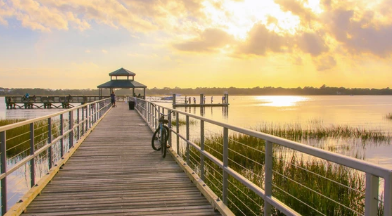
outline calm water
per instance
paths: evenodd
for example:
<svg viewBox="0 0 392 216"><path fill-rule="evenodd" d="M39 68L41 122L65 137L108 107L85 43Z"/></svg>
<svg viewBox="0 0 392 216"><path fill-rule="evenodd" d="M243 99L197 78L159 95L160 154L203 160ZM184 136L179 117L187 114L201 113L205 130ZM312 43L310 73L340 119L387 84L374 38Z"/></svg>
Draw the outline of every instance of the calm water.
<svg viewBox="0 0 392 216"><path fill-rule="evenodd" d="M246 128L255 128L265 125L276 126L299 125L303 128L314 127L346 126L370 130L379 131L387 135L392 135L392 120L386 118L387 113L392 113L392 96L229 96L230 107L226 110L219 107L211 108L205 108L203 111L198 108L179 108L179 110L185 111L193 114L200 115L220 121ZM327 138L320 140L305 140L303 143L350 156L366 160L392 169L392 144L388 142L382 142L364 141L354 138L345 139ZM29 180L28 167L27 165L17 172L9 176L8 180L11 184L8 191L10 199L9 200L10 206L18 200L29 188L28 184ZM37 109L31 110L27 109L9 110L6 109L3 97L0 97L0 119L30 119L46 115L60 111L60 109ZM171 107L171 100L165 103L160 102L163 106ZM215 96L214 103L220 103L221 97ZM206 128L206 136L211 131L216 132L213 128ZM16 159L12 161L8 161L8 165L13 165L19 161ZM206 103L211 103L211 96L206 96ZM199 96L196 96L197 102L199 104ZM46 173L42 165L43 171L38 173ZM198 125L193 125L194 126L196 132ZM151 101L157 98L150 98ZM183 97L178 100L184 100Z"/></svg>
<svg viewBox="0 0 392 216"><path fill-rule="evenodd" d="M207 107L202 114L200 108L179 108L180 110L214 119L220 121L246 128L256 128L263 125L276 126L299 125L303 128L316 127L348 126L354 128L363 129L382 132L386 135L392 135L392 120L386 118L387 113L392 113L392 96L229 96L229 101L230 105L227 112L223 112L223 108L215 108ZM341 139L328 138L317 141L311 140L304 143L325 149L372 162L392 169L392 146L389 141L383 142L362 141L361 139ZM220 103L221 97L215 96L214 103ZM206 103L210 103L211 96L206 96ZM166 106L171 107L171 103L160 103ZM198 103L200 96L196 96L197 102Z"/></svg>

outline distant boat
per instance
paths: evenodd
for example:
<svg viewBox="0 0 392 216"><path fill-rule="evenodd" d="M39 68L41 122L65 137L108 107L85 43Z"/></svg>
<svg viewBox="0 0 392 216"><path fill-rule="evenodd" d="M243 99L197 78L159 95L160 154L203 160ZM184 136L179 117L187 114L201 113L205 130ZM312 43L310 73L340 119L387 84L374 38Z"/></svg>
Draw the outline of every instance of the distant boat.
<svg viewBox="0 0 392 216"><path fill-rule="evenodd" d="M168 96L166 97L161 97L161 100L173 100L173 96Z"/></svg>
<svg viewBox="0 0 392 216"><path fill-rule="evenodd" d="M173 100L173 97L171 93L171 96L169 96L161 97L161 100ZM176 94L176 97L182 96L180 94Z"/></svg>

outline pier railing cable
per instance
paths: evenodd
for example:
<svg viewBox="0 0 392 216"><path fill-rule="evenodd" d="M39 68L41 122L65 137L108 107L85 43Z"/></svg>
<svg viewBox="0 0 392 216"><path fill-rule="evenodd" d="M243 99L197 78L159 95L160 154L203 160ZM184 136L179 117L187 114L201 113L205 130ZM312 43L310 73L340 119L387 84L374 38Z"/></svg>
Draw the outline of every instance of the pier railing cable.
<svg viewBox="0 0 392 216"><path fill-rule="evenodd" d="M243 128L151 103L138 98L135 108L153 130L160 114L172 112L169 119L177 123L174 127L169 120L171 132L169 139L175 157L182 157L188 166L213 190L223 203L233 209L237 209L238 214L250 215L257 214L270 215L277 211L289 215L306 215L304 211L313 215L364 215L368 216L379 215L392 216L392 171L381 166L365 161L349 157L271 135ZM360 180L356 183L335 178L332 170L349 175L360 176ZM312 198L317 197L317 201L323 200L331 205L336 205L338 209L329 209L319 203L305 202L307 193ZM304 166L307 162L298 163L293 160L298 153L307 158L314 158L315 164ZM341 203L339 199L347 195L357 197L358 201L350 204ZM323 190L323 187L339 188L340 194L338 198ZM287 184L305 190L306 194L301 194L290 188L283 187ZM193 128L201 128L197 133L190 131L190 120L199 122ZM307 178L317 179L317 186L302 180ZM215 133L207 127L209 126L220 127L220 132ZM321 170L316 171L311 168L316 164L323 165ZM186 118L185 125L179 126L179 118ZM357 185L364 185L364 191L358 190ZM287 158L287 152L294 152L292 157Z"/></svg>
<svg viewBox="0 0 392 216"><path fill-rule="evenodd" d="M0 127L0 139L1 171L0 175L1 187L1 215L3 215L16 203L25 202L21 198L31 189L36 186L41 177L48 174L51 169L58 166L70 150L104 115L111 107L110 99L106 98L72 108L49 115ZM14 182L7 178L17 179L18 172L23 172L23 176L27 177ZM14 186L20 185L23 184L27 185L22 191L14 192L10 189L22 188Z"/></svg>

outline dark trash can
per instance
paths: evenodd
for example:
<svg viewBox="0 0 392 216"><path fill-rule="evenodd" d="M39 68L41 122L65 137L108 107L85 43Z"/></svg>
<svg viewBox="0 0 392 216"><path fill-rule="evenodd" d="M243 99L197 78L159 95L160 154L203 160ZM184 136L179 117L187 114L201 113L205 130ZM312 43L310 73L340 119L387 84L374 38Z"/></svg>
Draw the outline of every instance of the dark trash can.
<svg viewBox="0 0 392 216"><path fill-rule="evenodd" d="M134 110L135 104L135 102L134 101L130 101L128 102L129 106L129 110Z"/></svg>

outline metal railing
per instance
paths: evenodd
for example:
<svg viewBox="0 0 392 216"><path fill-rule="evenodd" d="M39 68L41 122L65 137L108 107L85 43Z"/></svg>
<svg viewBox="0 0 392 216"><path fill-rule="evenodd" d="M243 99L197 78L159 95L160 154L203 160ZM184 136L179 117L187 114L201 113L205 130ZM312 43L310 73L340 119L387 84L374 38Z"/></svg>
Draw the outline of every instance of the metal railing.
<svg viewBox="0 0 392 216"><path fill-rule="evenodd" d="M0 127L0 132L1 172L0 176L1 184L1 212L3 216L9 208L21 199L29 189L33 188L40 179L44 176L63 159L69 151L98 121L111 107L110 99L104 99L86 104L45 116L29 120L18 122ZM23 177L18 179L18 174ZM19 191L12 191L17 189L22 189Z"/></svg>
<svg viewBox="0 0 392 216"><path fill-rule="evenodd" d="M362 215L370 216L379 215L392 216L392 171L374 164L267 134L239 127L158 105L138 98L136 105L136 109L152 129L157 127L160 114L168 114L170 133L169 141L174 151L183 158L186 163L227 206L239 215L277 215L281 213L288 215Z"/></svg>

